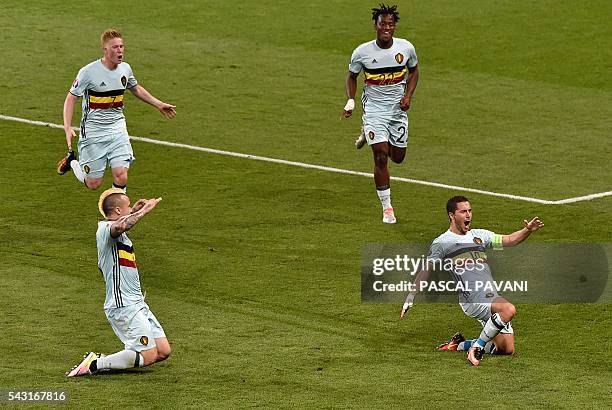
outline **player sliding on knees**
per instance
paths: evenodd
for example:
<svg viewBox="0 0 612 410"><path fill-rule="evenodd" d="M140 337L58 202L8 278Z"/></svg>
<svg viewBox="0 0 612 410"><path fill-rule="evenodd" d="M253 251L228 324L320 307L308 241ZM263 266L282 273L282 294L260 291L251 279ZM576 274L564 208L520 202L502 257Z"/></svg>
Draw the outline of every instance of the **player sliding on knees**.
<svg viewBox="0 0 612 410"><path fill-rule="evenodd" d="M162 199L140 199L131 208L130 200L121 189L111 188L102 193L99 202L99 211L106 219L100 222L96 235L98 254L98 265L106 283L106 294L104 310L114 332L124 344L124 350L107 356L88 352L80 363L67 373L68 377L82 376L104 371L142 367L167 359L171 353L171 349L162 326L144 301L132 242L126 234L144 216L153 210Z"/></svg>
<svg viewBox="0 0 612 410"><path fill-rule="evenodd" d="M517 245L544 226L537 216L530 221L524 220L522 229L508 235L500 235L488 230L471 228L472 212L469 200L462 196L455 196L447 201L446 209L450 224L449 229L434 240L430 246L427 269L420 271L415 278L415 290L409 293L399 315L403 319L413 305L416 294L437 261L446 261L453 260L453 264L439 263L440 266L450 266L454 268L449 272L454 281L463 285L459 295L459 304L465 314L479 321L484 328L477 339L467 340L458 332L449 341L438 347L439 350L468 350L467 359L471 365L477 366L483 357L484 353L510 355L514 353L514 336L511 321L515 317L516 309L507 299L500 296L495 290L479 288L476 283L494 283L487 260L486 249L490 248L499 250Z"/></svg>
<svg viewBox="0 0 612 410"><path fill-rule="evenodd" d="M138 84L129 64L123 61L124 53L124 44L121 34L113 29L109 29L101 34L103 57L81 68L66 97L63 110L63 117L68 153L57 165L57 173L62 175L72 170L77 179L89 189L97 189L102 183L106 166L110 166L113 179L113 187L126 189L129 168L134 159L133 151L129 139L123 109L124 92L129 89L133 95L156 108L168 119L174 118L176 114L174 106L161 101L150 94L145 88ZM71 126L75 102L82 96L82 115L78 145L79 159L77 160L71 143L76 135Z"/></svg>
<svg viewBox="0 0 612 410"><path fill-rule="evenodd" d="M410 108L412 96L416 88L419 75L417 55L414 46L407 40L393 37L399 16L396 6L388 6L381 4L379 8L372 9L376 39L358 46L352 54L345 83L348 100L344 108L343 117L347 118L351 116L355 107L355 99L358 74L363 71L365 84L362 99L363 108L362 133L355 143L359 149L367 142L372 149L374 161L374 179L378 196L383 208L383 223L395 223L396 219L391 202L390 179L388 164L389 157L395 163L402 163L405 157L408 138L408 117L406 111Z"/></svg>

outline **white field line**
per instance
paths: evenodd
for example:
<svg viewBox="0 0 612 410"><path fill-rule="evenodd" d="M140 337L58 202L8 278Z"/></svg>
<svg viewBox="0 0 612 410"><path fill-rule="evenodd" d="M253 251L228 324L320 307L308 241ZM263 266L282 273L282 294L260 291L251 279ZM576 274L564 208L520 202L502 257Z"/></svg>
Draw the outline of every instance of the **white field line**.
<svg viewBox="0 0 612 410"><path fill-rule="evenodd" d="M601 192L583 196L564 199L562 200L554 201L554 204L565 204L591 200L599 198L607 197L608 196L612 196L612 191L607 191L609 192Z"/></svg>
<svg viewBox="0 0 612 410"><path fill-rule="evenodd" d="M221 150L153 139L144 137L130 136L132 140L173 147L193 150L222 155L248 159L281 164L336 173L369 177L373 177L372 173L361 172L305 163L272 158L254 155ZM434 182L392 176L391 180L452 190L476 193L491 196L549 205L556 205L572 203L591 200L608 196L612 196L612 191L591 194L589 195L553 201L523 196L495 192ZM0 120L12 121L34 125L45 126L53 128L63 129L62 125L40 121L38 121L3 115L0 114Z"/></svg>

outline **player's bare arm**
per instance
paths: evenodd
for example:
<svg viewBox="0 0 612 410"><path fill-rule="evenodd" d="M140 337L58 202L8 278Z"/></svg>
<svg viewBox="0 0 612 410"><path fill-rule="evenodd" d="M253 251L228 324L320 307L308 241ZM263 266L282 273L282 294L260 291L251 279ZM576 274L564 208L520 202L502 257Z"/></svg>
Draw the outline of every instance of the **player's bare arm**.
<svg viewBox="0 0 612 410"><path fill-rule="evenodd" d="M348 100L344 108L342 118L347 118L351 116L353 112L355 104L354 99L356 94L357 84L357 80L358 74L348 71L345 84L347 96Z"/></svg>
<svg viewBox="0 0 612 410"><path fill-rule="evenodd" d="M72 150L72 140L76 135L74 131L71 126L74 109L74 105L78 98L69 92L68 92L64 103L63 112L63 119L64 129L66 136L66 140L69 152Z"/></svg>
<svg viewBox="0 0 612 410"><path fill-rule="evenodd" d="M416 274L414 282L414 290L409 293L406 298L401 311L400 315L400 319L403 319L412 307L421 282L426 280L429 276L430 272L429 268L424 270L422 270Z"/></svg>
<svg viewBox="0 0 612 410"><path fill-rule="evenodd" d="M418 63L416 66L410 69L408 74L406 87L406 91L404 96L400 102L400 107L403 111L407 111L410 107L411 101L412 96L416 88L418 82L419 74Z"/></svg>
<svg viewBox="0 0 612 410"><path fill-rule="evenodd" d="M147 200L139 200L139 201L144 201L144 204L141 209L128 215L121 217L114 222L111 226L111 236L115 238L119 236L123 233L129 230L140 221L140 219L153 210L162 199L161 197Z"/></svg>
<svg viewBox="0 0 612 410"><path fill-rule="evenodd" d="M176 114L175 106L161 101L149 93L145 88L140 85L135 85L137 86L131 88L130 90L134 96L147 103L157 108L160 112L163 115L167 118L170 119L174 118Z"/></svg>
<svg viewBox="0 0 612 410"><path fill-rule="evenodd" d="M535 232L544 226L544 224L536 215L531 221L523 220L524 227L520 230L508 235L502 235L502 245L505 247L510 247L515 246L519 244L529 237L531 233Z"/></svg>

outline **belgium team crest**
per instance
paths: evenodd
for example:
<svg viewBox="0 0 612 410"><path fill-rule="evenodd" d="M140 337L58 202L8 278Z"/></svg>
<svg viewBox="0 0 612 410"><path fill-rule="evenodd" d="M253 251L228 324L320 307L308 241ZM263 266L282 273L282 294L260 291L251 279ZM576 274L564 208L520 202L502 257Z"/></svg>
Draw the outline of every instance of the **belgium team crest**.
<svg viewBox="0 0 612 410"><path fill-rule="evenodd" d="M399 53L395 55L395 59L399 65L400 64L403 62L404 59L404 56L400 53Z"/></svg>

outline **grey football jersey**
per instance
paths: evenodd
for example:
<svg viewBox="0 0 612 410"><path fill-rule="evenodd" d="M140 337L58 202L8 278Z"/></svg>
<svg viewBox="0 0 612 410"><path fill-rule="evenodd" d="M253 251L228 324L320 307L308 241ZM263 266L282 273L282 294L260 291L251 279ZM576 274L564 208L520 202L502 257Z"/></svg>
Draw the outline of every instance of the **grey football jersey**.
<svg viewBox="0 0 612 410"><path fill-rule="evenodd" d="M390 116L403 111L398 106L405 93L406 77L408 70L419 64L414 46L407 40L393 37L393 45L387 49L382 49L376 44L376 40L361 44L353 52L349 65L349 71L357 74L363 71L365 85L362 97L362 101L365 114L373 114L383 116Z"/></svg>
<svg viewBox="0 0 612 410"><path fill-rule="evenodd" d="M496 290L478 290L477 282L481 284L494 282L492 276L485 251L487 248L502 249L502 236L491 231L483 229L471 229L464 235L455 234L449 230L442 234L433 241L429 249L428 259L451 262L453 267L449 271L452 278L461 288L458 292L460 302L464 303L488 301L498 296Z"/></svg>
<svg viewBox="0 0 612 410"><path fill-rule="evenodd" d="M120 63L115 70L109 70L100 59L87 65L80 70L70 89L70 93L78 97L82 97L82 113L80 134L81 144L86 144L90 142L96 142L103 138L126 129L125 119L123 110L124 106L124 94L126 90L134 87L138 84L129 64L124 62Z"/></svg>
<svg viewBox="0 0 612 410"><path fill-rule="evenodd" d="M103 220L99 222L96 238L97 242L98 258L98 266L104 278L106 285L106 297L104 305L104 309L124 307L136 304L144 301L139 278L139 273L137 268L133 245L125 232L115 239L111 235L111 226L114 221Z"/></svg>

